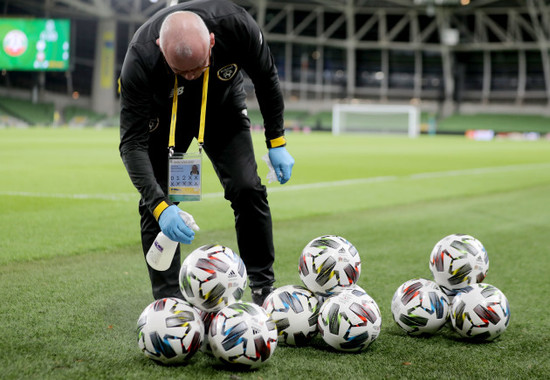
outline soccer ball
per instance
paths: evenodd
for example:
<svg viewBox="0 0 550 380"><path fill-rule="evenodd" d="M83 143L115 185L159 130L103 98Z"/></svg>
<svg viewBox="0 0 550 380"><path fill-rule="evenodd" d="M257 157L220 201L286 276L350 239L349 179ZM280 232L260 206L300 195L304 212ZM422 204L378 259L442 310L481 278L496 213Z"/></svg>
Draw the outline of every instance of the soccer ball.
<svg viewBox="0 0 550 380"><path fill-rule="evenodd" d="M368 347L379 336L381 325L381 314L377 304L369 295L359 289L350 289L328 298L326 300L320 308L318 320L318 329L324 341L329 345L337 350L353 352L362 350Z"/></svg>
<svg viewBox="0 0 550 380"><path fill-rule="evenodd" d="M453 328L463 337L485 341L490 341L498 337L507 329L510 319L510 310L508 301L506 297L498 288L486 283L480 283L472 285L463 291L459 292L452 302L451 307L451 320Z"/></svg>
<svg viewBox="0 0 550 380"><path fill-rule="evenodd" d="M481 242L470 235L452 234L440 240L434 247L431 253L429 266L435 281L449 297L455 296L458 290L473 284L482 282L485 278L489 267L489 260L487 252Z"/></svg>
<svg viewBox="0 0 550 380"><path fill-rule="evenodd" d="M275 323L268 315L263 308L252 303L241 302L230 305L219 311L211 322L208 337L214 356L219 359L222 363L250 368L256 368L270 359L277 345L277 329Z"/></svg>
<svg viewBox="0 0 550 380"><path fill-rule="evenodd" d="M346 288L340 293L345 292L351 292L356 295L361 296L361 298L367 302L370 302L375 307L378 309L378 313L380 314L377 303L376 302L363 288L356 284Z"/></svg>
<svg viewBox="0 0 550 380"><path fill-rule="evenodd" d="M319 309L319 302L313 293L307 289L301 286L291 285L286 285L276 289L268 296L264 302L263 307L276 324L278 332L278 342L290 345L302 346L307 344L317 333L317 321Z"/></svg>
<svg viewBox="0 0 550 380"><path fill-rule="evenodd" d="M352 284L351 286L343 288L340 292L340 293L349 291L356 292L364 293L363 297L367 299L368 297L376 306L377 307L378 307L375 301L374 300L363 288L356 284ZM325 296L317 294L316 297L319 303L319 307L321 307L324 302L329 298L332 296Z"/></svg>
<svg viewBox="0 0 550 380"><path fill-rule="evenodd" d="M137 328L138 344L144 355L153 360L165 364L174 364L187 362L199 349L204 338L204 324L196 311L188 302L175 298L164 298L153 302L144 309L137 322Z"/></svg>
<svg viewBox="0 0 550 380"><path fill-rule="evenodd" d="M180 289L185 300L201 310L209 312L215 312L241 299L247 284L247 274L245 266L241 258L229 248L219 245L205 245L196 249L187 256L183 262L180 270L179 279Z"/></svg>
<svg viewBox="0 0 550 380"><path fill-rule="evenodd" d="M356 248L348 241L341 237L333 235L326 235L314 239L307 244L302 252L299 263L299 274L302 281L307 288L318 295L329 296L338 293L344 289L356 283L360 275L361 269L361 262L359 254Z"/></svg>
<svg viewBox="0 0 550 380"><path fill-rule="evenodd" d="M195 307L195 309L198 313L204 325L204 329L205 333L204 338L202 344L200 348L201 351L207 354L212 355L212 350L208 338L208 333L211 322L214 318L217 312L207 312Z"/></svg>
<svg viewBox="0 0 550 380"><path fill-rule="evenodd" d="M447 297L440 288L434 281L419 278L407 281L400 286L394 294L391 304L391 309L394 320L398 326L411 335L432 334L438 331L447 322L450 311L450 305Z"/></svg>

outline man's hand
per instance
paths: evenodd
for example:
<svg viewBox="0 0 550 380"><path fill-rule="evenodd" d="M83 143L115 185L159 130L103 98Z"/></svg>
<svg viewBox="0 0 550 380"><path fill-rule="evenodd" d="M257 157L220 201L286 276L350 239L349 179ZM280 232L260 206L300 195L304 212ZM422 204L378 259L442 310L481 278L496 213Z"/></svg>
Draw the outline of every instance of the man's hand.
<svg viewBox="0 0 550 380"><path fill-rule="evenodd" d="M162 212L159 218L159 225L163 233L171 240L186 244L191 244L195 235L195 231L199 230L198 226L195 222L193 217L188 213L181 210L175 205L171 205Z"/></svg>
<svg viewBox="0 0 550 380"><path fill-rule="evenodd" d="M269 149L269 158L272 164L274 169L277 176L278 181L282 184L286 183L290 179L293 166L295 162L293 158L288 152L284 146Z"/></svg>

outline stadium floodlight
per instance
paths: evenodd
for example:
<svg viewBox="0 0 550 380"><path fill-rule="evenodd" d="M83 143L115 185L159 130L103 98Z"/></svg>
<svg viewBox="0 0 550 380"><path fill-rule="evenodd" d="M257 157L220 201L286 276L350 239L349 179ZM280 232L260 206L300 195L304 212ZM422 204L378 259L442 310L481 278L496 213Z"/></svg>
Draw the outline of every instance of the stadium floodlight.
<svg viewBox="0 0 550 380"><path fill-rule="evenodd" d="M338 135L342 133L371 133L402 134L407 133L410 138L420 135L420 112L418 107L411 105L346 104L336 104L333 106L332 125L332 131L334 135Z"/></svg>

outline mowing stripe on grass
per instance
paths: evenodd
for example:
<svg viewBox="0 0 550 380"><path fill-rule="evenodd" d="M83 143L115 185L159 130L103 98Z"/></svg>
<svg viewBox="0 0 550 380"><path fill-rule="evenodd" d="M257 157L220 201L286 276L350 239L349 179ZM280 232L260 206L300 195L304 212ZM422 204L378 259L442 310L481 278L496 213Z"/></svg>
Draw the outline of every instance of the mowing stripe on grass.
<svg viewBox="0 0 550 380"><path fill-rule="evenodd" d="M478 168L459 170L455 170L440 172L430 172L414 174L408 175L412 179L438 178L455 176L470 175L488 174L514 171L528 169L536 169L549 167L550 163L538 163L536 164L525 164L511 165L498 167Z"/></svg>
<svg viewBox="0 0 550 380"><path fill-rule="evenodd" d="M321 182L297 185L289 185L281 187L270 187L267 192L285 192L345 186L387 182L399 180L417 180L450 177L487 174L499 173L530 169L541 169L550 167L550 163L538 163L534 164L526 164L502 166L498 167L475 168L469 169L419 173L402 176L385 176L333 181ZM137 193L105 194L75 194L53 193L19 192L20 191L0 191L0 196L40 197L45 198L77 199L90 200L127 201L135 201L139 198ZM223 197L223 192L216 192L203 194L203 198L216 198Z"/></svg>
<svg viewBox="0 0 550 380"><path fill-rule="evenodd" d="M26 197L49 198L72 199L95 200L101 200L124 201L135 200L139 198L136 193L107 194L78 194L56 193L46 193L28 192L6 191L0 191L0 196L15 196Z"/></svg>

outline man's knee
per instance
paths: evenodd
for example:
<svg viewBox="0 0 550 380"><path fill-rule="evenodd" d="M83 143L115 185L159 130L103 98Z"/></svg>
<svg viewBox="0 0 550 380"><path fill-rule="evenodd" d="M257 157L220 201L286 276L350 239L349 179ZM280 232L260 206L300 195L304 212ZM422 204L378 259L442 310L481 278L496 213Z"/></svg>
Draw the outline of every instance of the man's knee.
<svg viewBox="0 0 550 380"><path fill-rule="evenodd" d="M225 194L225 198L230 201L234 204L239 204L256 203L259 201L263 203L267 198L267 192L265 186L261 185L260 181L240 181L239 183L232 186L226 187Z"/></svg>

